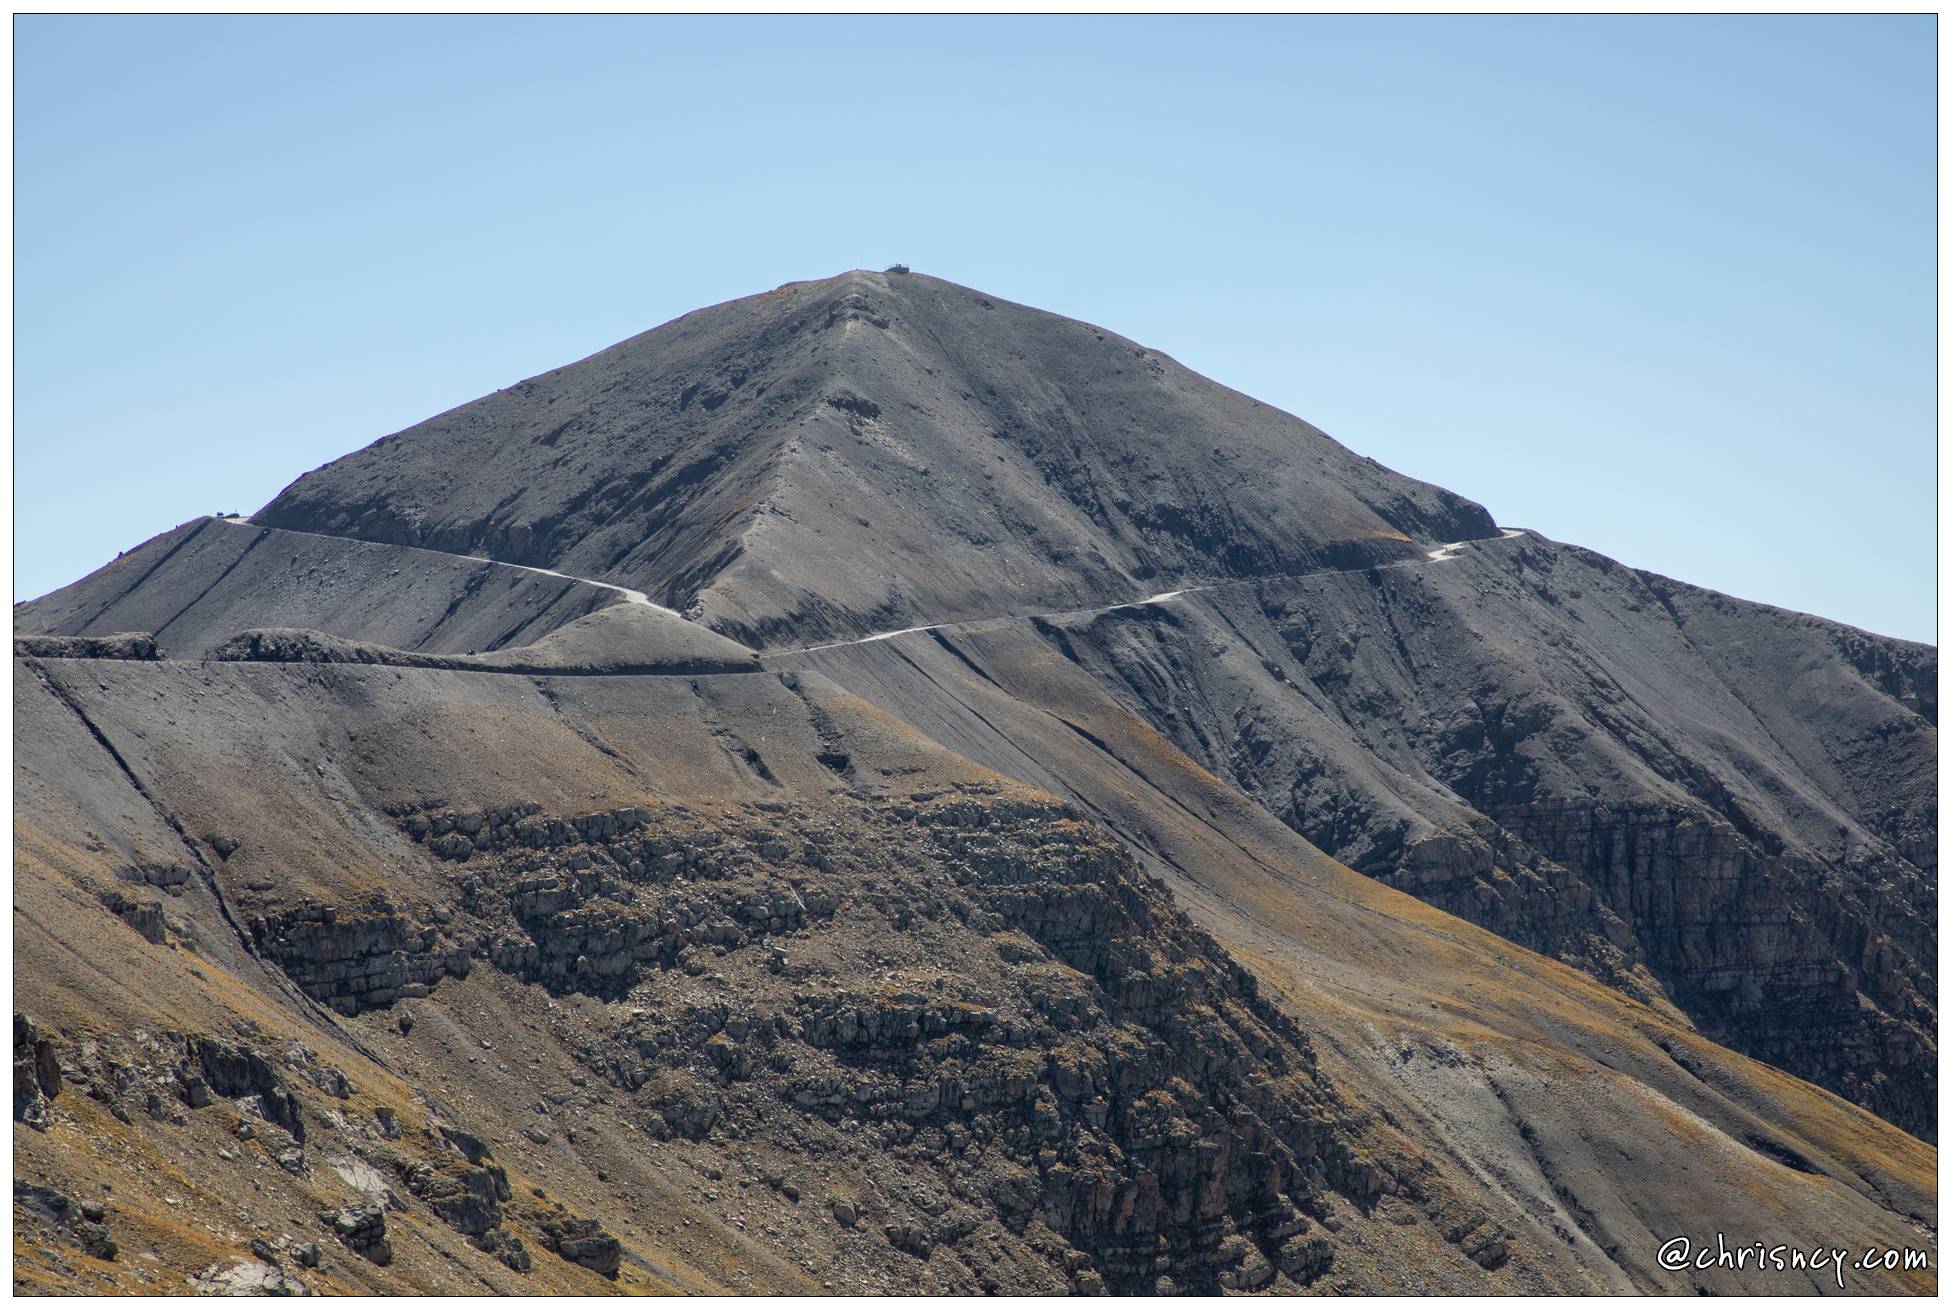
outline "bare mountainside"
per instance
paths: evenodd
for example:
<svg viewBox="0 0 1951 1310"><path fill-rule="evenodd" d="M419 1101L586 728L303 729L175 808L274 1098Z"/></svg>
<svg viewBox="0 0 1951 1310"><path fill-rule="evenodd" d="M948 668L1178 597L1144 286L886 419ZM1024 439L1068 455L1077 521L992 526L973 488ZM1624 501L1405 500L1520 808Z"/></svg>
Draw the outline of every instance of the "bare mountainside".
<svg viewBox="0 0 1951 1310"><path fill-rule="evenodd" d="M303 477L250 520L195 519L16 615L16 1282L24 1290L590 1291L1839 1290L1833 1275L1659 1267L1668 1237L1921 1249L1935 1246L1935 651L1676 584L1494 522L1480 506L1358 458L1316 430L1107 332L918 275L853 273L715 307L431 420ZM1841 1290L1930 1290L1932 1271L1851 1271Z"/></svg>
<svg viewBox="0 0 1951 1310"><path fill-rule="evenodd" d="M1181 577L1262 576L1411 558L1419 543L1495 534L1481 506L1360 459L1307 424L1202 378L1123 337L925 277L852 274L702 310L588 358L427 421L302 478L253 519L266 526L481 555L629 584L749 643L854 636L913 624L1127 600Z"/></svg>

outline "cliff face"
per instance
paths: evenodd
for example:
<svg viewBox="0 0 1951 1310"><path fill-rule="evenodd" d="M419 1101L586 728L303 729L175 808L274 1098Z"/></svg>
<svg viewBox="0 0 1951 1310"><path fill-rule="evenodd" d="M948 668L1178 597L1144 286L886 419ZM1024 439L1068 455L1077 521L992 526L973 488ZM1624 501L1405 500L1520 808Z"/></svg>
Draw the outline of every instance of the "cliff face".
<svg viewBox="0 0 1951 1310"><path fill-rule="evenodd" d="M1336 1122L1350 1113L1318 1078L1306 1039L1293 1021L1258 998L1254 980L1173 910L1164 888L1138 874L1123 849L1061 806L980 785L827 807L769 806L739 819L636 810L564 820L532 812L508 825L477 811L412 815L408 830L473 834L439 850L456 864L460 916L490 966L549 991L631 1003L581 1054L596 1079L635 1101L650 1139L703 1141L715 1132L771 1151L782 1175L795 1147L864 1175L892 1167L908 1181L899 1194L841 1201L840 1217L883 1233L893 1248L985 1291L1207 1289L1316 1278L1330 1271L1335 1247L1319 1226L1340 1205L1370 1209L1395 1179L1357 1156Z"/></svg>
<svg viewBox="0 0 1951 1310"><path fill-rule="evenodd" d="M1599 556L1528 536L1485 543L1432 567L1274 582L1214 591L1135 621L1125 613L1050 622L1053 643L1206 766L1257 796L1302 835L1357 869L1643 996L1663 993L1719 1039L1814 1080L1927 1137L1935 1135L1935 652L1628 571Z"/></svg>
<svg viewBox="0 0 1951 1310"><path fill-rule="evenodd" d="M23 1287L136 1291L1822 1291L1818 1275L1660 1268L1666 1238L1719 1231L1789 1245L1926 1246L1935 1222L1935 651L1704 592L1521 532L1115 335L920 276L854 273L716 307L427 422L300 479L252 521L195 520L16 614L16 1205ZM1844 1290L1922 1290L1930 1272L1863 1271Z"/></svg>

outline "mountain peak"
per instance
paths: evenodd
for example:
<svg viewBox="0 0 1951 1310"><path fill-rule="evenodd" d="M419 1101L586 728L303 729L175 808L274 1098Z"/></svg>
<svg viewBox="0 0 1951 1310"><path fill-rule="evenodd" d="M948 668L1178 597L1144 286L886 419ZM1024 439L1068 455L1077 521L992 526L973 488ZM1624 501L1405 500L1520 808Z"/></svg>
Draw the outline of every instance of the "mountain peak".
<svg viewBox="0 0 1951 1310"><path fill-rule="evenodd" d="M1428 543L1491 535L1495 527L1481 506L1357 457L1310 425L1221 386L1118 334L921 274L857 269L710 307L417 425L300 478L254 518L265 525L485 556L638 587L744 641L854 634L894 625L1107 603L1144 596L1163 583L1352 567L1412 556Z"/></svg>

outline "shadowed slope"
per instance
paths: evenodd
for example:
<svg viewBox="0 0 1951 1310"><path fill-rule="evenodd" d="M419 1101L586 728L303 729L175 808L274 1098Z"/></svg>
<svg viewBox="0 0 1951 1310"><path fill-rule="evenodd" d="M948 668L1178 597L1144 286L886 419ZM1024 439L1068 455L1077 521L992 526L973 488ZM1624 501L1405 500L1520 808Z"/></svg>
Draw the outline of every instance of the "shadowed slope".
<svg viewBox="0 0 1951 1310"><path fill-rule="evenodd" d="M1530 536L1485 544L1439 566L1265 581L1140 610L1050 618L1042 627L1049 643L1204 766L1251 794L1311 841L1351 866L1643 996L1659 988L1718 1039L1822 1083L1923 1136L1936 1135L1935 651L1629 571L1596 554Z"/></svg>

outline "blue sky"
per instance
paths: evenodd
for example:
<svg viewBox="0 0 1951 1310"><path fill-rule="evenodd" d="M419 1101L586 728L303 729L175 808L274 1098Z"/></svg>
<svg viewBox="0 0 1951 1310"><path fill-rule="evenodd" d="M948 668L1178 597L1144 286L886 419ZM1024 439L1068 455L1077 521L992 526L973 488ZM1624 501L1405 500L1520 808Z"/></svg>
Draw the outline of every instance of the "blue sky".
<svg viewBox="0 0 1951 1310"><path fill-rule="evenodd" d="M34 597L194 514L259 507L298 474L387 433L700 306L797 280L903 260L919 270L1107 326L1315 423L1357 451L1485 502L1495 516L1682 579L1910 638L1935 639L1934 18L709 19L29 18L16 19L17 597Z"/></svg>

